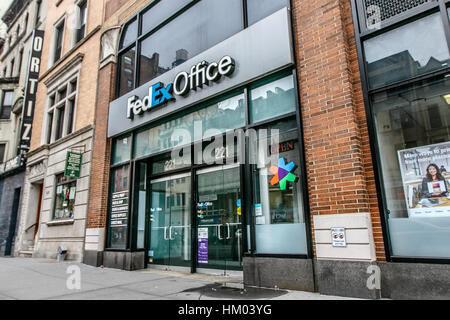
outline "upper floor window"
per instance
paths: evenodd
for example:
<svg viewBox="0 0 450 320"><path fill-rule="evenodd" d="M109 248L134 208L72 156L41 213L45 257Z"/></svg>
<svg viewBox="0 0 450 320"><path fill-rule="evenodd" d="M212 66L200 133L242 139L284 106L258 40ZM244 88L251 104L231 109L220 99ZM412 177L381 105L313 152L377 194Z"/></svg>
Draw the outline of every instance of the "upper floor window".
<svg viewBox="0 0 450 320"><path fill-rule="evenodd" d="M87 18L87 0L83 0L85 1L82 1L77 4L78 10L78 23L76 31L76 43L77 43L82 40L85 36L86 32Z"/></svg>
<svg viewBox="0 0 450 320"><path fill-rule="evenodd" d="M28 25L29 15L30 14L26 13L24 21L24 26L23 31L24 35L27 31Z"/></svg>
<svg viewBox="0 0 450 320"><path fill-rule="evenodd" d="M42 8L41 3L42 1L41 0L37 0L36 6L36 10L35 25L37 26L40 20L41 14L41 6Z"/></svg>
<svg viewBox="0 0 450 320"><path fill-rule="evenodd" d="M14 75L14 69L15 61L13 58L10 63L10 77L13 77Z"/></svg>
<svg viewBox="0 0 450 320"><path fill-rule="evenodd" d="M445 36L444 26L439 13L435 13L418 20L364 41L364 47L366 64L369 83L371 89L377 88L441 69L446 68L450 66L450 55Z"/></svg>
<svg viewBox="0 0 450 320"><path fill-rule="evenodd" d="M200 1L186 0L171 1L167 0L154 0L148 7L127 22L123 28L119 48L119 78L118 95L122 95L176 67L198 54L210 48L254 23L284 7L289 7L290 0L245 0L245 7L242 0L204 0Z"/></svg>
<svg viewBox="0 0 450 320"><path fill-rule="evenodd" d="M248 24L251 25L260 20L268 16L272 13L284 7L289 7L289 0L247 0Z"/></svg>
<svg viewBox="0 0 450 320"><path fill-rule="evenodd" d="M19 62L18 69L18 76L20 77L22 67L23 59L24 50L23 48L19 51L18 64Z"/></svg>
<svg viewBox="0 0 450 320"><path fill-rule="evenodd" d="M73 132L74 128L75 112L77 96L77 78L73 78L59 86L48 95L47 125L46 142L51 143Z"/></svg>
<svg viewBox="0 0 450 320"><path fill-rule="evenodd" d="M6 144L4 143L0 143L0 163L3 163L4 161L6 148Z"/></svg>
<svg viewBox="0 0 450 320"><path fill-rule="evenodd" d="M55 62L61 58L62 52L63 42L64 32L65 20L60 21L55 27L54 32L54 49L53 62Z"/></svg>
<svg viewBox="0 0 450 320"><path fill-rule="evenodd" d="M13 90L4 90L3 93L1 109L0 115L0 119L10 119L11 110L12 106L14 93Z"/></svg>

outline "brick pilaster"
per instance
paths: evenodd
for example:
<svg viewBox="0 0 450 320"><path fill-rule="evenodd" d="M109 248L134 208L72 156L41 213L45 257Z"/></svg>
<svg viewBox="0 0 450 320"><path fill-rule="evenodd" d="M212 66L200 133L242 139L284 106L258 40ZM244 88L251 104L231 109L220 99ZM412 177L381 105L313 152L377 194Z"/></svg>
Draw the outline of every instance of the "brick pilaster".
<svg viewBox="0 0 450 320"><path fill-rule="evenodd" d="M319 0L315 1L293 0L293 17L299 79L299 86L303 124L311 215L370 212L371 216L376 249L377 260L385 260L384 248L377 200L364 104L355 42L350 4L348 0Z"/></svg>

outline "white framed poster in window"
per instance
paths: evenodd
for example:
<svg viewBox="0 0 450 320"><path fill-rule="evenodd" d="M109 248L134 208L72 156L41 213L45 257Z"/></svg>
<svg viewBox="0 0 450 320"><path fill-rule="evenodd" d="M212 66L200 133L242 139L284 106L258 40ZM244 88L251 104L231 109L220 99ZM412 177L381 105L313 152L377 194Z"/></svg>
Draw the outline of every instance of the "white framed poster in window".
<svg viewBox="0 0 450 320"><path fill-rule="evenodd" d="M398 151L398 155L405 198L409 217L450 217L450 174L446 171L450 169L450 142L446 142L419 147L401 150Z"/></svg>

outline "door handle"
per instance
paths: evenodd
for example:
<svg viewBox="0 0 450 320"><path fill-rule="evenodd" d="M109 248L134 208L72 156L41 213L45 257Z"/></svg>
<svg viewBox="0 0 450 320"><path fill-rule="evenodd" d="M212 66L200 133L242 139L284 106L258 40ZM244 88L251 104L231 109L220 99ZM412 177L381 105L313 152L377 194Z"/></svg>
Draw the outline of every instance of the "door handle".
<svg viewBox="0 0 450 320"><path fill-rule="evenodd" d="M221 225L222 224L218 224L217 226L218 232L218 238L219 240L223 240L223 238L222 238L220 233Z"/></svg>
<svg viewBox="0 0 450 320"><path fill-rule="evenodd" d="M226 223L227 227L227 231L228 235L227 233L227 239L226 237L227 240L231 238L230 228L230 224L228 223Z"/></svg>
<svg viewBox="0 0 450 320"><path fill-rule="evenodd" d="M170 226L169 229L169 240L174 240L174 238L172 238L172 230L173 226Z"/></svg>
<svg viewBox="0 0 450 320"><path fill-rule="evenodd" d="M167 227L164 227L164 240L169 240L167 237Z"/></svg>

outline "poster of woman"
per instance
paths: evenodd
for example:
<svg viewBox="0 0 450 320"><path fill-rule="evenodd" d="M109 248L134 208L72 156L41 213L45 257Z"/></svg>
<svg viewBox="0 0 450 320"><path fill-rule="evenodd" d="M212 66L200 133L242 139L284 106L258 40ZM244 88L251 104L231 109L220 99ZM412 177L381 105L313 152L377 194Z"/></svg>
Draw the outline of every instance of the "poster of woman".
<svg viewBox="0 0 450 320"><path fill-rule="evenodd" d="M445 168L449 166L450 162L450 142L447 142L420 147L402 150L397 151L401 170L402 181L404 189L405 198L407 205L409 217L431 217L450 216L450 185L449 181L450 177Z"/></svg>

